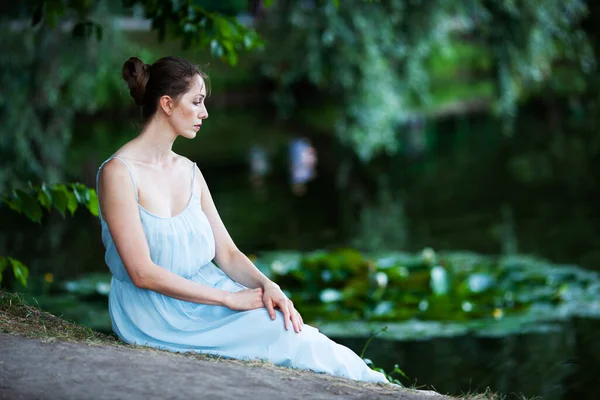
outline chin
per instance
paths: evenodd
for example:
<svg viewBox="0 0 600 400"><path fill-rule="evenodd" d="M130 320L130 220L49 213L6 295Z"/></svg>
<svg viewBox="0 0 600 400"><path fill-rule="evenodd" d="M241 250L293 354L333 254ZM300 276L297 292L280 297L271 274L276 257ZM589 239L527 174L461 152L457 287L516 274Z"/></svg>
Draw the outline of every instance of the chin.
<svg viewBox="0 0 600 400"><path fill-rule="evenodd" d="M197 136L197 132L185 132L180 134L180 136L181 136L188 139L192 139L196 137Z"/></svg>

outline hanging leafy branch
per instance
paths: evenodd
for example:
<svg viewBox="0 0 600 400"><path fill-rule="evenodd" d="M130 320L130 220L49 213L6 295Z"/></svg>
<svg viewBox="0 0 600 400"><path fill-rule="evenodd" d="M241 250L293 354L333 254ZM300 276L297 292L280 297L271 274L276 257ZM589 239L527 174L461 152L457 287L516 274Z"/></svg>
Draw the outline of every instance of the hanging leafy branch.
<svg viewBox="0 0 600 400"><path fill-rule="evenodd" d="M43 215L43 209L50 211L54 209L60 212L64 217L67 212L73 215L80 205L85 206L94 216L98 216L98 198L95 190L80 183L72 183L68 184L57 184L51 185L43 184L40 186L31 185L25 189L14 189L11 194L7 196L0 197L0 204L5 203L13 210L25 215L30 220L36 222L40 222Z"/></svg>
<svg viewBox="0 0 600 400"><path fill-rule="evenodd" d="M210 49L212 55L225 60L231 65L236 65L238 60L238 52L261 48L264 44L257 32L241 24L236 18L209 11L205 8L198 5L193 0L180 1L133 0L124 0L124 4L127 8L137 4L142 5L146 17L152 21L152 29L157 31L161 41L169 34L183 41L183 47L198 46Z"/></svg>
<svg viewBox="0 0 600 400"><path fill-rule="evenodd" d="M73 183L69 184L57 184L51 185L43 184L39 186L30 185L25 189L14 189L10 195L0 197L0 208L3 203L7 205L13 210L24 215L33 222L40 222L43 216L43 210L50 211L54 209L61 213L63 217L68 213L72 216L80 205L85 206L94 216L98 216L98 198L95 190L80 183ZM10 265L15 277L23 286L27 285L29 270L22 262L14 258L0 255L0 285L2 281L2 275L5 269Z"/></svg>
<svg viewBox="0 0 600 400"><path fill-rule="evenodd" d="M396 153L402 146L399 134L411 121L453 103L436 104L436 86L442 90L459 82L469 88L476 88L483 81L493 83L491 93L486 93L486 103L510 125L516 115L518 102L535 92L551 86L557 66L568 66L573 75L588 76L595 63L589 40L579 25L589 12L584 0L518 2L501 0L454 0L441 2L400 0L356 2L350 7L328 1L315 1L309 6L304 2L280 0L269 10L263 31L268 45L263 66L264 73L276 82L275 103L283 116L293 115L295 96L294 89L300 83L309 83L320 90L322 95L332 97L338 112L332 126L341 141L348 144L365 162L381 152ZM446 58L440 65L446 65L443 82L438 82L431 65L434 58ZM466 63L456 57L457 48L471 47L479 55ZM453 66L453 75L450 79L448 72Z"/></svg>
<svg viewBox="0 0 600 400"><path fill-rule="evenodd" d="M168 1L150 0L122 0L122 6L128 9L138 5L143 9L145 18L151 19L151 28L158 33L159 39L163 40L169 35L177 39L181 39L184 47L197 46L210 49L212 55L225 61L232 65L237 64L239 52L255 50L262 47L264 43L256 31L240 23L235 17L212 11L205 7L199 6L197 1L189 0L172 0ZM76 14L75 21L72 28L72 34L76 37L95 37L100 41L103 36L103 26L90 17L90 11L95 7L94 2L81 1L67 2L59 0L48 0L34 1L27 1L31 14L31 23L33 27L45 21L52 28L56 27L59 20L66 15Z"/></svg>

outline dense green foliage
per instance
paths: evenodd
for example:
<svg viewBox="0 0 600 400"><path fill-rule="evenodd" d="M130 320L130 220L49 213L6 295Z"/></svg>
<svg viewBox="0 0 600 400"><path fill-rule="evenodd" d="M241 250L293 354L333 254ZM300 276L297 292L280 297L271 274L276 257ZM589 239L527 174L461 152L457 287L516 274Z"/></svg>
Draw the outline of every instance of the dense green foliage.
<svg viewBox="0 0 600 400"><path fill-rule="evenodd" d="M255 50L263 44L256 32L244 26L233 17L215 12L192 1L135 1L67 2L55 0L29 1L3 5L3 12L0 18L0 46L3 50L0 60L0 86L4 89L0 103L0 118L4 121L3 134L0 140L0 194L26 180L57 182L64 179L66 153L71 140L75 114L91 114L118 104L119 99L120 77L115 67L123 63L122 54L135 52L132 45L125 39L117 24L114 18L132 15L132 8L141 8L144 16L152 20L152 29L159 33L160 37L180 40L184 47L209 48L213 56L235 64L240 51Z"/></svg>
<svg viewBox="0 0 600 400"><path fill-rule="evenodd" d="M319 94L336 98L337 111L332 116L338 138L350 145L365 161L380 152L396 153L402 145L398 135L413 118L444 112L454 112L477 100L486 103L510 121L516 114L518 101L550 83L558 62L569 67L575 76L590 72L594 64L594 58L586 36L579 24L587 11L585 2L580 0L561 2L550 0L515 3L511 1L450 1L440 2L392 0L383 2L358 2L351 7L341 4L339 8L329 1L306 2L286 1L276 2L266 20L265 35L269 40L264 71L279 85L275 100L284 115L290 115L295 99L293 88L306 81L319 88ZM580 86L572 87L569 80L569 90L580 91ZM454 96L443 95L454 89ZM487 79L492 85L482 85Z"/></svg>
<svg viewBox="0 0 600 400"><path fill-rule="evenodd" d="M0 46L3 50L0 56L0 84L3 94L0 104L0 117L3 122L3 134L0 140L0 194L28 181L57 183L64 180L68 147L71 142L74 119L77 114L95 113L111 104L118 104L119 75L113 73L114 58L128 43L122 41L119 33L109 27L105 27L102 41L74 38L67 32L43 22L36 29L16 24L14 20L3 15L0 19ZM100 18L106 18L108 12L106 3L97 3L90 12ZM60 19L59 23L64 23L66 19Z"/></svg>

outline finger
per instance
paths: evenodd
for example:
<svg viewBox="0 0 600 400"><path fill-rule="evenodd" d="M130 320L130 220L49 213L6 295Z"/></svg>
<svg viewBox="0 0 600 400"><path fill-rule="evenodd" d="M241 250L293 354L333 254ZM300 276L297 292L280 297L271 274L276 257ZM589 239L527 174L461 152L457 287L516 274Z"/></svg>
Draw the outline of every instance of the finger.
<svg viewBox="0 0 600 400"><path fill-rule="evenodd" d="M284 321L285 329L288 330L289 330L289 322L291 315L290 317L290 312L288 307L287 304L283 303L285 304L282 306L280 306L281 310L283 313L284 317Z"/></svg>
<svg viewBox="0 0 600 400"><path fill-rule="evenodd" d="M292 302L290 301L289 300L290 318L291 319L294 329L295 333L299 333L300 329L300 325L298 317L298 313L295 309Z"/></svg>
<svg viewBox="0 0 600 400"><path fill-rule="evenodd" d="M276 316L276 313L274 309L273 303L271 297L264 302L270 316L272 320L275 320Z"/></svg>
<svg viewBox="0 0 600 400"><path fill-rule="evenodd" d="M298 322L299 330L302 331L303 323L301 316L297 311L296 313L296 318Z"/></svg>
<svg viewBox="0 0 600 400"><path fill-rule="evenodd" d="M301 330L297 312L294 312L292 318L292 322L294 326L294 329L296 333L299 333L300 331Z"/></svg>

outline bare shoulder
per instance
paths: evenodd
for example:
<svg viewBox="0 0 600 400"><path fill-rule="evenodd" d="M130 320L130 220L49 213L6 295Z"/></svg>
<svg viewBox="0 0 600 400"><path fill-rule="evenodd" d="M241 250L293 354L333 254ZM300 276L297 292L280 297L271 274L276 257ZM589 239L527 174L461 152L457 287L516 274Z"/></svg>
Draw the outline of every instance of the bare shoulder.
<svg viewBox="0 0 600 400"><path fill-rule="evenodd" d="M102 167L99 174L98 183L99 196L100 195L107 190L113 194L123 191L119 189L133 187L132 180L129 170L124 163L117 159L113 158L105 163Z"/></svg>
<svg viewBox="0 0 600 400"><path fill-rule="evenodd" d="M102 167L100 173L100 182L106 182L116 180L129 177L129 172L127 168L124 163L115 158L113 158L105 163Z"/></svg>

